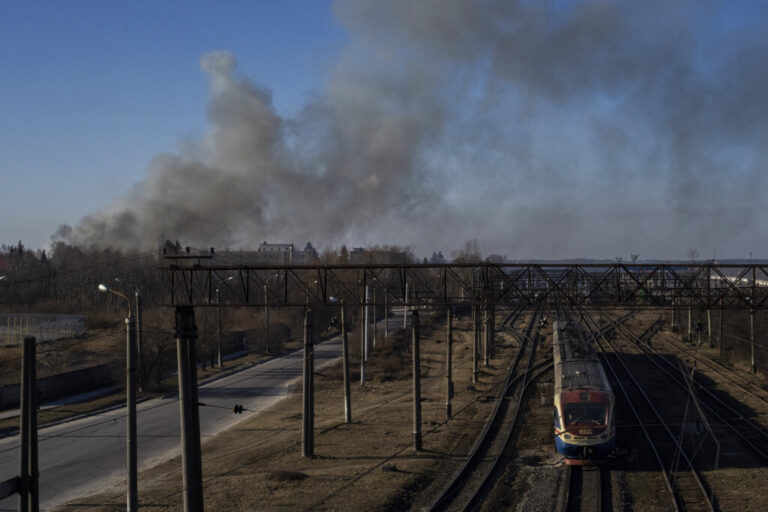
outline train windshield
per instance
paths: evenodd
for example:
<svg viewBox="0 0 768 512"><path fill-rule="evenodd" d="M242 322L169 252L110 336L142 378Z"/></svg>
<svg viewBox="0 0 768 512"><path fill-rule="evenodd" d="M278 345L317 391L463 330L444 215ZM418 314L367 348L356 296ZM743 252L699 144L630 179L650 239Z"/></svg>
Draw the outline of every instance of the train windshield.
<svg viewBox="0 0 768 512"><path fill-rule="evenodd" d="M604 425L606 416L606 409L605 405L597 403L569 403L564 405L564 417L566 426L575 425Z"/></svg>

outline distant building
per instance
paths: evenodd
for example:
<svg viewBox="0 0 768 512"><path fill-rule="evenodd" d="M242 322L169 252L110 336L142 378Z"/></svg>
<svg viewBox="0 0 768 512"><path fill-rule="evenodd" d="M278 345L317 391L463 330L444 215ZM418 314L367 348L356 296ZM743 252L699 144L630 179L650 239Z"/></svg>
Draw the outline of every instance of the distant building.
<svg viewBox="0 0 768 512"><path fill-rule="evenodd" d="M377 247L367 249L361 248L353 248L349 255L349 264L402 264L410 262L409 253L397 248Z"/></svg>
<svg viewBox="0 0 768 512"><path fill-rule="evenodd" d="M318 253L312 245L308 242L303 251L296 249L293 243L268 243L264 241L257 250L256 256L259 263L265 264L286 265L295 264L295 265L315 263L318 259Z"/></svg>
<svg viewBox="0 0 768 512"><path fill-rule="evenodd" d="M308 242L305 247L303 251L294 251L292 264L309 264L317 262L319 258L319 255L315 248Z"/></svg>
<svg viewBox="0 0 768 512"><path fill-rule="evenodd" d="M446 263L446 259L443 256L441 251L436 252L438 253L433 252L433 253L429 260L429 263L436 264L441 264Z"/></svg>
<svg viewBox="0 0 768 512"><path fill-rule="evenodd" d="M359 264L364 263L366 250L363 248L358 248L354 248L350 251L349 256L349 264Z"/></svg>

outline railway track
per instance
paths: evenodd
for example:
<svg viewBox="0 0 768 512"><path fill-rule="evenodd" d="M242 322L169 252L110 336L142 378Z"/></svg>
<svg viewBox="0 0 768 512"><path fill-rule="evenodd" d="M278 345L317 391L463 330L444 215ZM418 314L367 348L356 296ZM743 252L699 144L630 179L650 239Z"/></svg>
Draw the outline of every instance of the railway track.
<svg viewBox="0 0 768 512"><path fill-rule="evenodd" d="M603 468L596 466L564 466L568 474L568 478L569 484L567 497L564 503L563 512L601 512L603 508L603 493L602 484Z"/></svg>
<svg viewBox="0 0 768 512"><path fill-rule="evenodd" d="M623 359L622 355L597 324L588 314L583 314L582 318L599 351L605 368L613 378L616 384L616 390L620 390L625 399L626 406L631 410L640 428L663 475L665 484L670 496L670 500L675 510L691 512L704 511L715 512L714 499L686 451L678 439L678 433L673 431L655 404Z"/></svg>
<svg viewBox="0 0 768 512"><path fill-rule="evenodd" d="M433 511L456 510L466 511L475 509L480 503L480 498L486 494L498 472L499 463L516 425L521 403L529 384L552 367L551 358L534 364L534 358L539 331L532 335L538 312L532 315L519 349L512 363L502 392L484 429L464 463L429 506L426 510ZM525 368L516 373L516 368L525 351L528 355Z"/></svg>
<svg viewBox="0 0 768 512"><path fill-rule="evenodd" d="M703 385L694 378L690 380L670 358L667 354L663 354L643 343L629 329L622 325L615 325L617 332L633 343L637 350L646 355L649 361L653 364L680 388L686 390L689 382L694 385L703 407L716 421L718 425L735 434L753 455L764 462L768 462L768 432L762 424L755 423L707 387Z"/></svg>
<svg viewBox="0 0 768 512"><path fill-rule="evenodd" d="M659 341L673 348L678 352L691 360L701 364L698 371L703 371L710 372L721 379L729 382L743 393L760 402L764 406L768 404L768 390L761 387L719 362L707 356L690 346L674 340L665 335L655 338L655 341Z"/></svg>

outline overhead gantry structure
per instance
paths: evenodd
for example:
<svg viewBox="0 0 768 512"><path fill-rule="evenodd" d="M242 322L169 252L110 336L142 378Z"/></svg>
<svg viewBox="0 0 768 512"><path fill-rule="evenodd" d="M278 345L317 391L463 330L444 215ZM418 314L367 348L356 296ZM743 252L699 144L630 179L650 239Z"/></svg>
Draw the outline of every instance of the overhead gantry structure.
<svg viewBox="0 0 768 512"><path fill-rule="evenodd" d="M755 310L768 308L768 266L760 264L743 265L708 263L674 264L568 263L485 263L410 264L218 265L211 260L176 260L164 267L165 291L163 302L169 306L260 306L279 307L357 305L366 303L365 288L372 287L385 296L390 306L428 307L477 303L491 304L498 309L534 309L541 305L562 308L591 309L611 309L629 307L652 309L690 308Z"/></svg>

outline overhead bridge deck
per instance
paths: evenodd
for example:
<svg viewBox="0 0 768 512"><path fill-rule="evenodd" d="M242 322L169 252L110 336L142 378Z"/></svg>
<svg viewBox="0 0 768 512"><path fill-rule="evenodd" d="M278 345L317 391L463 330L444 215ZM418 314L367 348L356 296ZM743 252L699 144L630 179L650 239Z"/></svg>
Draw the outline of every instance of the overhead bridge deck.
<svg viewBox="0 0 768 512"><path fill-rule="evenodd" d="M164 303L169 306L338 306L343 303L351 307L366 303L365 287L372 289L366 302L371 305L374 296L391 307L412 307L472 304L491 304L498 309L516 308L533 309L544 306L578 309L611 309L625 307L664 309L681 308L766 309L768 304L768 265L704 264L662 264L654 265L539 263L497 263L314 265L217 265L215 259L171 259L166 266L161 267L166 284Z"/></svg>

